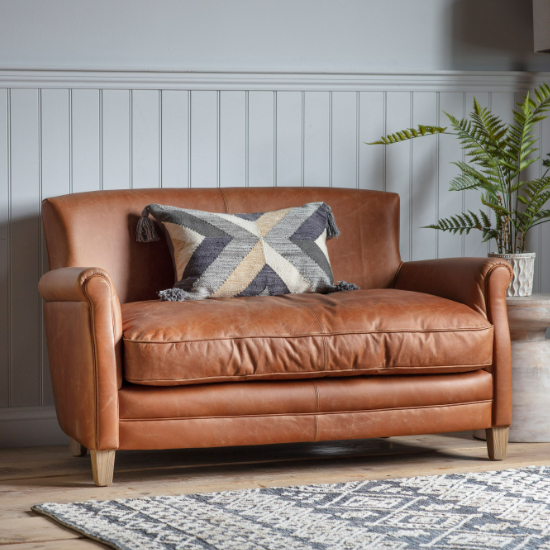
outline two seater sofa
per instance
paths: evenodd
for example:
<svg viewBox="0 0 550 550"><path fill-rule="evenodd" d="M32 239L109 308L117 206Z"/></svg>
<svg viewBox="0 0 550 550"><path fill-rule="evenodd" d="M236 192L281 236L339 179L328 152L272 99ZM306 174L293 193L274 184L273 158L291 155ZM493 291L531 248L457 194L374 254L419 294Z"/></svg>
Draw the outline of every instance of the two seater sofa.
<svg viewBox="0 0 550 550"><path fill-rule="evenodd" d="M47 343L57 416L76 456L91 451L93 478L98 486L112 483L115 450L211 447L366 438L486 429L490 459L504 459L511 416L511 352L505 300L512 272L508 262L484 258L457 258L401 263L399 248L399 196L391 193L327 188L238 188L229 189L167 189L104 191L67 195L43 201L43 222L51 269L38 284L44 303ZM173 286L174 272L167 242L138 243L133 236L142 208L150 202L217 212L242 213L275 210L324 200L334 212L342 236L327 242L335 279L356 283L360 290L333 293L213 299L196 302L160 302L156 292Z"/></svg>

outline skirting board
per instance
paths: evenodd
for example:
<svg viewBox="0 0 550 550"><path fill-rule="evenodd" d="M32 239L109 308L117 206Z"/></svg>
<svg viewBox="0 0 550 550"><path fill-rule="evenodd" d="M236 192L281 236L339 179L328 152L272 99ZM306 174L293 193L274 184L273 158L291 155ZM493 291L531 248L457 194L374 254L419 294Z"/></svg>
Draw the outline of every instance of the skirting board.
<svg viewBox="0 0 550 550"><path fill-rule="evenodd" d="M68 437L62 432L57 421L54 407L21 407L19 408L0 408L0 448L24 447L68 444Z"/></svg>

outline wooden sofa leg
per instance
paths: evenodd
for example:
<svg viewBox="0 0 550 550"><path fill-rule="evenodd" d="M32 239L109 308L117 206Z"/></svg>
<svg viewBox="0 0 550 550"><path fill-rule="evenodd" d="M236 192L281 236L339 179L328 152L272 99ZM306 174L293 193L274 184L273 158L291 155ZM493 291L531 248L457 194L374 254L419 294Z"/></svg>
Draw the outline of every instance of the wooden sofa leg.
<svg viewBox="0 0 550 550"><path fill-rule="evenodd" d="M69 438L69 443L71 455L75 457L83 457L87 455L87 448L75 440L71 438Z"/></svg>
<svg viewBox="0 0 550 550"><path fill-rule="evenodd" d="M509 433L509 427L494 427L492 428L486 429L486 434L488 453L490 460L504 460L507 454L507 450Z"/></svg>
<svg viewBox="0 0 550 550"><path fill-rule="evenodd" d="M113 479L115 456L115 450L108 450L104 451L90 450L92 466L92 470L94 483L98 486L108 486L112 484Z"/></svg>

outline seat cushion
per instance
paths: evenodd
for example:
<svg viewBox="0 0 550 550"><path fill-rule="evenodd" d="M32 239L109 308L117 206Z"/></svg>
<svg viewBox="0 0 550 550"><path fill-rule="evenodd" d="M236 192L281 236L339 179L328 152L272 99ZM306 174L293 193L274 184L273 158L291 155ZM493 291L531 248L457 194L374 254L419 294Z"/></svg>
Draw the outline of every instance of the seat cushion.
<svg viewBox="0 0 550 550"><path fill-rule="evenodd" d="M431 295L392 289L378 289L341 292L327 295L311 294L215 299L196 302L168 302L154 301L127 303L122 306L124 341L124 376L130 383L161 386L233 381L277 379L294 379L372 374L414 374L462 372L486 368L492 364L493 328L485 317L464 305Z"/></svg>

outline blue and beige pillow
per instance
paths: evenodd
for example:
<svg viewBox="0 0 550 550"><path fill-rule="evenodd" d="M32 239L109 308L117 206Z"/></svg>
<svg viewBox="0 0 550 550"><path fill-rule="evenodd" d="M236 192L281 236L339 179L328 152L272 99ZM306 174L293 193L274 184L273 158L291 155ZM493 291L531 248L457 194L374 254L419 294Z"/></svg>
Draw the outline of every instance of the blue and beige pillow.
<svg viewBox="0 0 550 550"><path fill-rule="evenodd" d="M174 288L159 292L160 299L172 301L314 292L322 293L357 289L355 285L342 282L335 284L325 240L336 237L340 234L329 206L321 201L271 212L248 214L235 214L213 213L150 203L144 210L136 231L137 241L144 242L159 240L148 214L164 226L173 256L176 274L176 282Z"/></svg>

